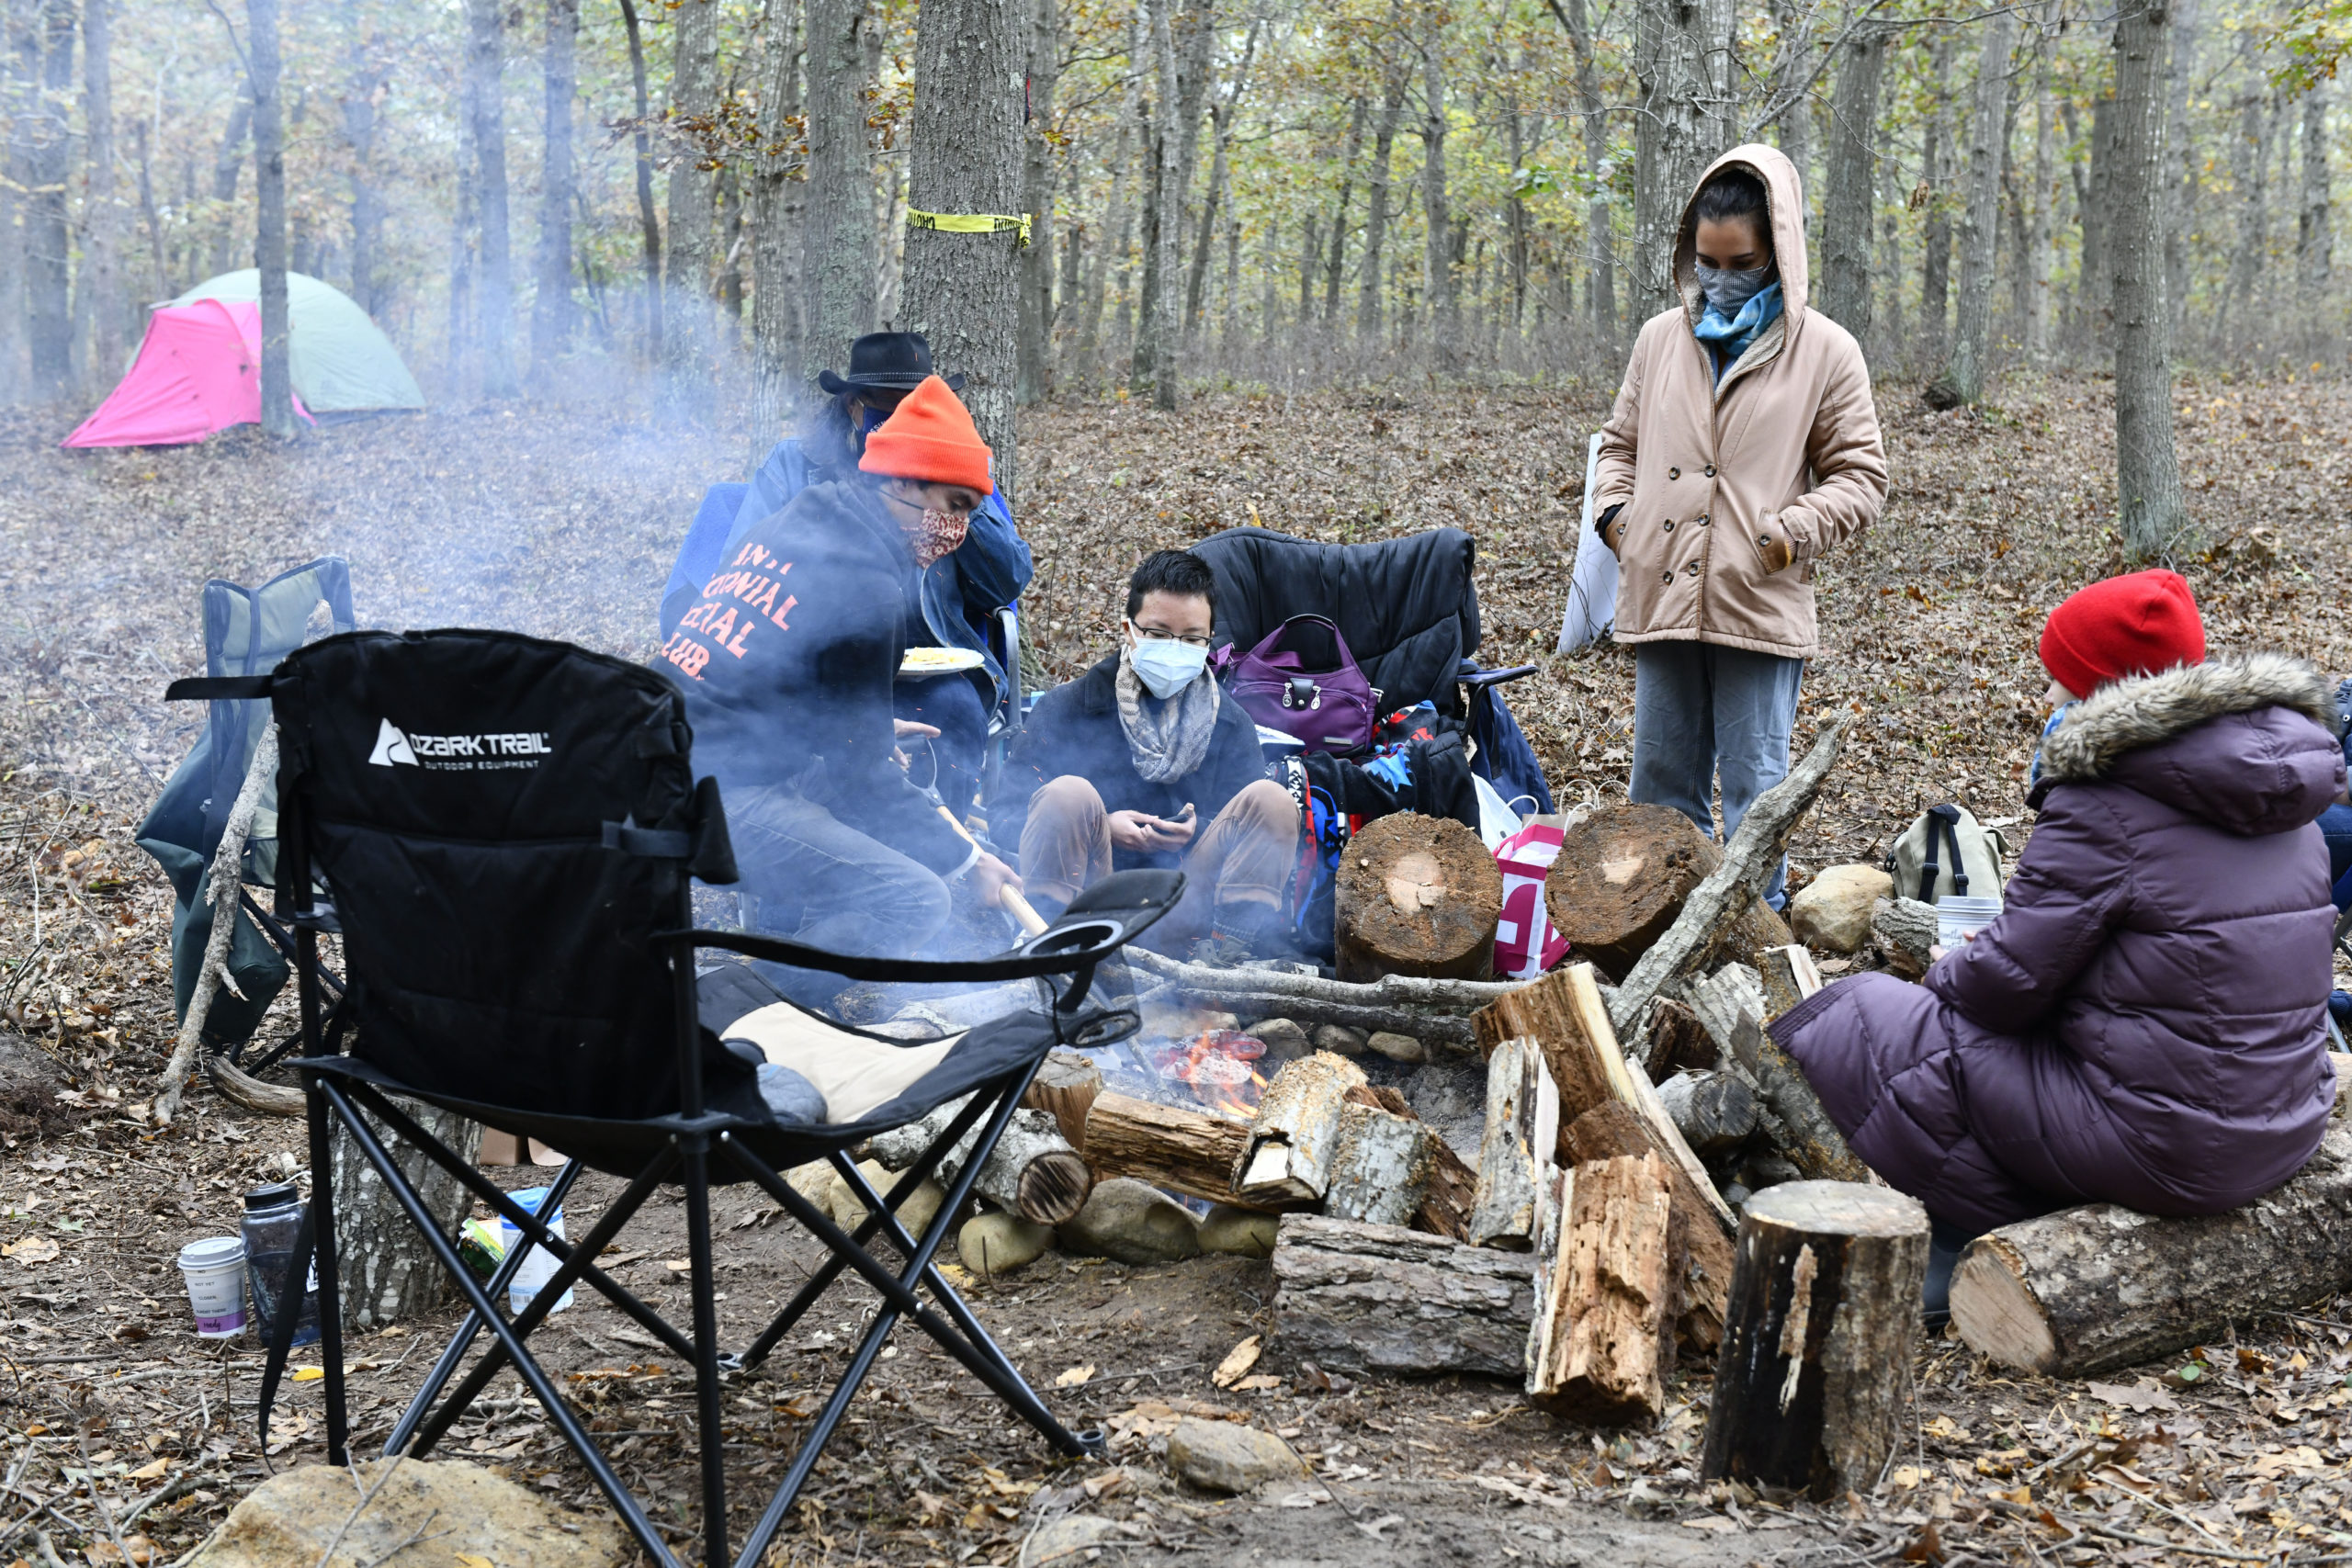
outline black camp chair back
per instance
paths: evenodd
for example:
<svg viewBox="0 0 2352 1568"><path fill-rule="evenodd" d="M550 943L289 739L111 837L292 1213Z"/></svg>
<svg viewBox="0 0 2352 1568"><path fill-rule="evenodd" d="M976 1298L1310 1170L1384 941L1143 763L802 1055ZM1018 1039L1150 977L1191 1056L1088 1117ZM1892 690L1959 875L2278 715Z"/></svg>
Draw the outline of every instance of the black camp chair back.
<svg viewBox="0 0 2352 1568"><path fill-rule="evenodd" d="M1175 903L1182 878L1169 873L1125 873L1082 893L1047 932L994 959L945 963L845 958L752 935L687 930L691 880L733 880L716 786L694 784L681 694L653 671L560 644L500 632L353 633L300 649L265 678L178 683L175 696L268 696L280 731L278 909L297 931L313 1192L277 1300L297 1300L315 1253L330 1462L348 1462L330 1141L340 1128L385 1183L472 1310L393 1432L386 1452L427 1452L502 1369L513 1366L655 1562L678 1561L528 1350L526 1339L575 1282L596 1290L695 1369L706 1562L715 1568L729 1555L719 1382L754 1368L845 1269L856 1272L885 1302L736 1562L755 1568L899 1319L913 1321L1064 1453L1101 1452L1101 1438L1074 1436L1053 1416L940 1275L932 1259L1046 1053L1057 1043L1104 1043L1134 1030L1134 1014L1087 1009L1093 968ZM697 1017L695 950L715 947L860 979L956 982L1067 976L1051 1006L972 1029L911 1086L834 1122L773 1108L761 1092L759 1048L723 1043ZM753 1182L828 1247L831 1257L744 1350L723 1355L718 1344L708 1194L713 1184ZM628 1187L576 1241L560 1239L386 1098L397 1092L566 1151L541 1213L552 1213L588 1167L626 1178ZM503 1309L521 1244L487 1284L473 1277L387 1145L413 1147L560 1262L555 1275L511 1322ZM594 1263L639 1208L666 1184L684 1188L693 1322L675 1327ZM873 1192L844 1151L963 1096L967 1102L885 1198ZM846 1233L782 1179L784 1168L824 1158L868 1207L865 1223ZM925 1234L910 1237L891 1211L975 1128L979 1138ZM333 930L344 941L353 1049L335 1055L315 975L318 937ZM297 1314L278 1313L260 1393L264 1436ZM878 1042L835 1028L843 1044L872 1054ZM485 1330L493 1341L459 1379L469 1349ZM867 1249L878 1235L899 1257L888 1266Z"/></svg>

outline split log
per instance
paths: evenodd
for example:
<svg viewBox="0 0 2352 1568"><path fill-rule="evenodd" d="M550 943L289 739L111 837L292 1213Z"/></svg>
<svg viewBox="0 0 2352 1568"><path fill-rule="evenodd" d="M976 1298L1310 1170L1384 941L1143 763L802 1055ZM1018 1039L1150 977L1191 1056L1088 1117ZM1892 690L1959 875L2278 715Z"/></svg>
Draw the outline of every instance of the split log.
<svg viewBox="0 0 2352 1568"><path fill-rule="evenodd" d="M1435 1149L1443 1144L1434 1129L1412 1117L1342 1099L1322 1213L1330 1217L1372 1224L1408 1224L1420 1213L1437 1164Z"/></svg>
<svg viewBox="0 0 2352 1568"><path fill-rule="evenodd" d="M1090 1106L1085 1129L1086 1161L1098 1182L1123 1176L1209 1201L1247 1208L1264 1207L1239 1198L1232 1190L1232 1170L1249 1147L1250 1123L1105 1090Z"/></svg>
<svg viewBox="0 0 2352 1568"><path fill-rule="evenodd" d="M1534 1245L1540 1196L1549 1181L1560 1132L1559 1098L1539 1041L1523 1035L1503 1042L1489 1058L1486 1118L1476 1184L1466 1238L1476 1245L1515 1250L1528 1250Z"/></svg>
<svg viewBox="0 0 2352 1568"><path fill-rule="evenodd" d="M1327 1192L1348 1089L1366 1083L1363 1070L1352 1062L1329 1053L1320 1052L1284 1066L1264 1089L1248 1132L1245 1148L1229 1171L1229 1186L1247 1201L1260 1207L1306 1206L1320 1201Z"/></svg>
<svg viewBox="0 0 2352 1568"><path fill-rule="evenodd" d="M1768 948L1760 953L1758 966L1765 996L1765 1019L1768 1023L1789 1011L1821 989L1825 982L1809 951L1799 943Z"/></svg>
<svg viewBox="0 0 2352 1568"><path fill-rule="evenodd" d="M1065 1138L1056 1119L1045 1111L1018 1109L975 1179L973 1191L992 1203L1041 1225L1060 1224L1077 1217L1095 1180L1091 1169ZM978 1134L978 1129L940 1162L938 1174L943 1185L953 1183L960 1174Z"/></svg>
<svg viewBox="0 0 2352 1568"><path fill-rule="evenodd" d="M1692 1149L1702 1156L1724 1152L1745 1142L1758 1127L1757 1096L1741 1075L1720 1071L1679 1074L1657 1085L1659 1098L1668 1113Z"/></svg>
<svg viewBox="0 0 2352 1568"><path fill-rule="evenodd" d="M1722 852L1690 818L1673 807L1655 805L1630 805L1597 810L1568 830L1546 876L1544 897L1549 918L1578 958L1593 963L1613 980L1623 980L1640 958L1676 921L1690 897L1722 862ZM1752 893L1740 919L1746 943L1786 940L1786 927Z"/></svg>
<svg viewBox="0 0 2352 1568"><path fill-rule="evenodd" d="M1903 978L1918 980L1932 964L1931 948L1939 940L1940 921L1933 906L1914 898L1878 899L1872 908L1871 935L1890 971Z"/></svg>
<svg viewBox="0 0 2352 1568"><path fill-rule="evenodd" d="M1088 1111L1103 1087L1100 1066L1080 1052L1058 1050L1051 1052L1031 1083L1021 1102L1023 1107L1046 1111L1053 1116L1067 1141L1082 1155L1085 1122Z"/></svg>
<svg viewBox="0 0 2352 1568"><path fill-rule="evenodd" d="M1667 1164L1652 1153L1585 1164L1558 1173L1540 1229L1533 1281L1534 1316L1526 1348L1525 1390L1530 1402L1569 1419L1610 1425L1657 1419L1664 1408L1663 1369L1670 1361L1674 1309L1669 1178Z"/></svg>
<svg viewBox="0 0 2352 1568"><path fill-rule="evenodd" d="M1662 1083L1670 1076L1682 1070L1711 1070L1720 1066L1720 1052L1713 1038L1685 1001L1663 997L1654 1005L1649 1023L1649 1045L1645 1064L1654 1081Z"/></svg>
<svg viewBox="0 0 2352 1568"><path fill-rule="evenodd" d="M1873 1488L1895 1444L1914 1344L1918 1337L1929 1231L1926 1212L1915 1200L1883 1188L1806 1180L1758 1192L1746 1206L1731 1295L1732 1315L1718 1369L1705 1434L1702 1477L1807 1491L1820 1502Z"/></svg>
<svg viewBox="0 0 2352 1568"><path fill-rule="evenodd" d="M1363 1106L1415 1120L1419 1119L1401 1091L1390 1086L1373 1086L1367 1083L1351 1087L1343 1097L1346 1103Z"/></svg>
<svg viewBox="0 0 2352 1568"><path fill-rule="evenodd" d="M1955 1270L1951 1297L1952 1318L1968 1346L2005 1365L2053 1376L2084 1376L2153 1359L2224 1334L2229 1324L2266 1311L2288 1310L2352 1289L2352 1114L2346 1108L2352 1057L2331 1055L2337 1077L2337 1100L2319 1148L2295 1177L2255 1201L2216 1216L2159 1219L2108 1203L2077 1207L2000 1228L1971 1243Z"/></svg>
<svg viewBox="0 0 2352 1568"><path fill-rule="evenodd" d="M1807 1179L1881 1184L1881 1179L1853 1152L1797 1066L1765 1032L1759 1007L1763 989L1753 973L1737 966L1730 966L1690 990L1693 1010L1717 1038L1729 1059L1747 1074L1774 1118L1769 1128L1775 1145Z"/></svg>
<svg viewBox="0 0 2352 1568"><path fill-rule="evenodd" d="M1670 928L1639 957L1611 1000L1610 1013L1620 1033L1632 1034L1645 1023L1652 1001L1704 964L1718 950L1727 919L1747 910L1758 899L1781 859L1794 824L1817 795L1837 760L1851 716L1842 714L1825 726L1811 751L1791 773L1755 800L1724 850L1721 861L1690 896ZM1790 939L1784 936L1762 945L1784 945Z"/></svg>
<svg viewBox="0 0 2352 1568"><path fill-rule="evenodd" d="M1430 1172L1419 1209L1411 1223L1415 1228L1461 1242L1468 1236L1477 1175L1444 1140L1443 1136L1432 1138Z"/></svg>
<svg viewBox="0 0 2352 1568"><path fill-rule="evenodd" d="M1474 829L1454 819L1399 812L1377 820L1350 843L1341 856L1334 888L1336 969L1341 981L1363 982L1389 974L1462 979L1489 979L1502 896L1500 874L1494 859Z"/></svg>
<svg viewBox="0 0 2352 1568"><path fill-rule="evenodd" d="M1678 1269L1679 1331L1695 1351L1710 1354L1721 1344L1734 1262L1733 1242L1684 1170L1668 1163L1673 1199L1670 1254ZM1614 1157L1637 1156L1655 1153L1655 1145L1631 1109L1614 1100L1590 1109L1571 1123L1562 1134L1560 1165L1571 1168Z"/></svg>
<svg viewBox="0 0 2352 1568"><path fill-rule="evenodd" d="M1347 1373L1432 1376L1457 1373L1521 1381L1532 1308L1530 1257L1476 1247L1396 1226L1366 1224L1314 1215L1288 1214L1280 1223L1273 1257L1275 1341L1289 1356Z"/></svg>
<svg viewBox="0 0 2352 1568"><path fill-rule="evenodd" d="M1172 983L1177 1000L1232 1014L1245 1025L1268 1018L1285 1018L1308 1027L1330 1024L1373 1032L1408 1033L1430 1046L1466 1053L1475 1046L1471 1015L1498 997L1519 988L1520 982L1442 979L1392 975L1369 984L1354 984L1252 965L1220 968L1178 962L1131 945L1123 953L1136 969Z"/></svg>

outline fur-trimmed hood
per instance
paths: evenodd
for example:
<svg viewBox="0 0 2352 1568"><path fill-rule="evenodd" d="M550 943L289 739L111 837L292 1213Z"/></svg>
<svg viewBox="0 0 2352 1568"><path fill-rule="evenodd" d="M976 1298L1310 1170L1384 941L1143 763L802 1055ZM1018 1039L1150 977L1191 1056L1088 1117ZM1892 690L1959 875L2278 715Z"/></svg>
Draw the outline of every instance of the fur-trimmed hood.
<svg viewBox="0 0 2352 1568"><path fill-rule="evenodd" d="M2038 809L2053 784L2103 781L2122 784L2238 833L2279 832L2312 821L2343 786L2344 766L2331 688L2324 674L2307 661L2275 653L2251 653L2112 682L2077 704L2042 743L2041 776L2029 802Z"/></svg>

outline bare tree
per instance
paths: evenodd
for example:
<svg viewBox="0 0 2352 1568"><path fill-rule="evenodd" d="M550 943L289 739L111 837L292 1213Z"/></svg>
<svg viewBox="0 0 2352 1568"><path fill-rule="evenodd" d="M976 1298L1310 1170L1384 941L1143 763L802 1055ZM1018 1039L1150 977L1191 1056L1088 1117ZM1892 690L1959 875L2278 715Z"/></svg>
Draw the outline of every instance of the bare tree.
<svg viewBox="0 0 2352 1568"><path fill-rule="evenodd" d="M27 321L33 396L44 401L64 397L72 388L74 369L69 294L69 232L67 209L69 136L62 107L70 98L77 17L74 0L46 0L36 20L28 18L18 36L26 80L36 87L21 108L27 206L25 227Z"/></svg>
<svg viewBox="0 0 2352 1568"><path fill-rule="evenodd" d="M2034 92L2034 156L2027 243L2020 270L2024 294L2023 333L2027 353L2038 362L2046 360L2050 347L2051 297L2052 288L2055 185L2055 115L2052 66L2059 0L2047 0L2040 37L2041 44Z"/></svg>
<svg viewBox="0 0 2352 1568"><path fill-rule="evenodd" d="M249 85L254 101L253 127L257 179L256 260L262 335L261 423L266 434L289 439L298 434L290 375L290 324L287 287L286 192L280 92L281 66L277 0L247 0Z"/></svg>
<svg viewBox="0 0 2352 1568"><path fill-rule="evenodd" d="M1984 28L1971 118L1966 200L1960 236L1960 284L1952 352L1942 372L1927 392L1931 405L1942 408L1974 404L1981 400L1991 350L1992 300L1997 247L2008 67L2016 29L2015 12L2001 8L1978 24Z"/></svg>
<svg viewBox="0 0 2352 1568"><path fill-rule="evenodd" d="M1396 134L1401 120L1408 82L1401 28L1401 7L1392 0L1388 28L1383 36L1384 91L1381 117L1376 124L1369 182L1369 203L1360 270L1356 333L1361 338L1376 339L1381 332L1384 304L1382 265L1390 205L1392 177L1391 160Z"/></svg>
<svg viewBox="0 0 2352 1568"><path fill-rule="evenodd" d="M88 299L91 328L92 378L105 385L119 374L126 357L126 321L121 297L120 257L122 226L115 195L111 56L110 0L85 0L83 19L85 140L84 163L85 177L82 267L78 286Z"/></svg>
<svg viewBox="0 0 2352 1568"><path fill-rule="evenodd" d="M802 6L799 0L768 0L761 32L763 62L760 94L760 138L751 164L753 287L752 319L754 443L767 441L786 427L801 380L799 254L803 182L791 176L800 171L791 154L795 122L801 119Z"/></svg>
<svg viewBox="0 0 2352 1568"><path fill-rule="evenodd" d="M2238 206L2236 240L2218 311L2218 328L2225 340L2250 317L2258 323L2267 317L2259 296L2264 283L2268 248L2267 169L2273 104L2266 91L2243 94L2236 106L2239 124L2230 144L2230 167Z"/></svg>
<svg viewBox="0 0 2352 1568"><path fill-rule="evenodd" d="M1248 84L1262 25L1261 17L1253 17L1245 38L1243 50L1225 96L1210 106L1213 137L1213 156L1208 188L1193 233L1193 252L1185 288L1184 335L1188 344L1201 327L1207 275L1218 213L1225 197L1229 168L1229 150L1238 123L1239 104Z"/></svg>
<svg viewBox="0 0 2352 1568"><path fill-rule="evenodd" d="M644 275L643 296L647 355L653 363L662 363L665 348L663 305L661 287L662 242L652 186L653 162L650 142L650 109L647 64L639 17L632 0L618 0L624 21L632 75L634 111L632 130L635 184L641 230Z"/></svg>
<svg viewBox="0 0 2352 1568"><path fill-rule="evenodd" d="M1442 367L1457 357L1459 324L1453 268L1458 259L1448 198L1445 145L1448 127L1444 84L1443 33L1445 11L1432 6L1427 9L1425 31L1419 42L1422 62L1423 118L1421 131L1424 152L1421 185L1425 238L1424 257L1425 288L1430 315L1433 357Z"/></svg>
<svg viewBox="0 0 2352 1568"><path fill-rule="evenodd" d="M805 367L810 371L844 367L853 339L872 329L876 300L873 148L865 126L872 85L865 72L865 36L876 25L865 0L808 0L808 214L803 243L804 280L808 299L805 331Z"/></svg>
<svg viewBox="0 0 2352 1568"><path fill-rule="evenodd" d="M210 194L220 216L220 226L213 235L207 269L213 276L230 270L235 264L236 199L243 164L245 146L251 136L252 105L249 91L236 94L228 124L214 156Z"/></svg>
<svg viewBox="0 0 2352 1568"><path fill-rule="evenodd" d="M1822 224L1822 265L1817 299L1820 309L1863 342L1870 340L1871 325L1871 253L1876 209L1874 182L1875 129L1889 36L1885 28L1865 22L1850 29L1837 50Z"/></svg>
<svg viewBox="0 0 2352 1568"><path fill-rule="evenodd" d="M532 332L532 375L541 388L552 387L557 362L569 345L572 329L572 213L574 206L571 132L576 81L575 58L579 0L545 0L543 68L543 152Z"/></svg>
<svg viewBox="0 0 2352 1568"><path fill-rule="evenodd" d="M1819 73L1819 44L1814 28L1815 5L1804 0L1770 0L1770 9L1780 41L1770 92L1773 99L1782 106L1777 119L1779 147L1796 167L1802 182L1811 180L1813 111L1813 86Z"/></svg>
<svg viewBox="0 0 2352 1568"><path fill-rule="evenodd" d="M1150 34L1159 111L1146 138L1153 171L1147 190L1146 231L1147 243L1143 307L1137 327L1130 378L1148 384L1156 408L1172 412L1178 401L1177 333L1171 329L1177 318L1178 243L1182 205L1181 130L1173 122L1182 98L1170 15L1176 0L1151 0Z"/></svg>
<svg viewBox="0 0 2352 1568"><path fill-rule="evenodd" d="M707 415L713 403L716 338L710 291L713 254L713 175L701 150L704 139L713 130L717 109L717 58L720 0L682 0L673 13L673 73L668 113L674 138L683 143L669 164L664 316L664 400L673 412L694 419Z"/></svg>
<svg viewBox="0 0 2352 1568"><path fill-rule="evenodd" d="M2114 183L2111 192L2116 424L2120 522L2127 557L2147 561L2167 548L2188 522L2174 437L2170 340L2160 235L2165 178L2164 81L2170 15L2165 0L2125 0L2113 36L2116 57Z"/></svg>
<svg viewBox="0 0 2352 1568"><path fill-rule="evenodd" d="M2201 29L2199 0L2173 0L2169 62L2167 69L2167 124L2174 129L2168 137L2178 163L2178 178L2167 183L2165 258L2169 320L2177 326L2185 316L2191 277L2189 242L2203 166L2202 152L2188 133Z"/></svg>
<svg viewBox="0 0 2352 1568"><path fill-rule="evenodd" d="M2301 155L2301 187L2296 258L2298 282L2307 306L2317 301L2329 284L2332 269L2332 229L2326 119L2329 94L2327 83L2319 81L2306 91L2303 103Z"/></svg>
<svg viewBox="0 0 2352 1568"><path fill-rule="evenodd" d="M1681 215L1705 166L1730 145L1731 64L1735 14L1731 0L1637 0L1634 67L1639 87L1632 276L1634 310L1638 321L1678 306L1671 266Z"/></svg>
<svg viewBox="0 0 2352 1568"><path fill-rule="evenodd" d="M481 352L484 395L509 399L517 393L514 348L514 296L502 79L504 62L504 0L467 0L469 43L466 63L473 123L474 167L469 173L473 182L479 226L477 344Z"/></svg>
<svg viewBox="0 0 2352 1568"><path fill-rule="evenodd" d="M1607 191L1608 140L1604 104L1599 87L1593 35L1586 0L1551 0L1554 13L1569 35L1576 62L1576 80L1586 175L1589 192L1587 208L1586 245L1592 277L1587 297L1595 326L1605 337L1613 337L1618 329L1613 247L1613 214Z"/></svg>
<svg viewBox="0 0 2352 1568"><path fill-rule="evenodd" d="M1367 97L1359 92L1351 97L1349 130L1341 164L1341 179L1329 238L1328 255L1325 270L1322 317L1328 328L1336 328L1339 321L1339 300L1344 268L1349 213L1369 108Z"/></svg>
<svg viewBox="0 0 2352 1568"><path fill-rule="evenodd" d="M1015 101L1024 51L1019 6L1009 0L932 0L918 13L915 57L916 77L907 197L910 211L971 218L1016 214L1022 189L1021 123ZM931 339L934 361L966 376L960 395L995 456L994 480L1010 500L1017 491L1014 409L1018 308L1018 225L952 230L910 220L904 246L904 320Z"/></svg>
<svg viewBox="0 0 2352 1568"><path fill-rule="evenodd" d="M1953 34L1948 29L1939 29L1930 49L1928 69L1935 106L1925 128L1921 182L1927 205L1923 226L1922 293L1923 333L1931 363L1940 364L1946 352L1951 235L1950 217L1951 74L1954 51Z"/></svg>
<svg viewBox="0 0 2352 1568"><path fill-rule="evenodd" d="M1023 116L1023 209L1031 215L1030 245L1020 254L1020 326L1018 337L1018 400L1025 405L1044 399L1051 389L1054 353L1054 253L1055 156L1049 137L1059 64L1059 15L1057 0L1029 0L1025 42L1027 94Z"/></svg>
<svg viewBox="0 0 2352 1568"><path fill-rule="evenodd" d="M388 79L388 70L368 33L362 0L344 0L341 10L345 47L345 85L339 107L345 142L351 155L349 178L351 240L350 276L352 296L370 315L379 313L385 304L379 254L385 203L375 183L374 153L378 129L377 101Z"/></svg>

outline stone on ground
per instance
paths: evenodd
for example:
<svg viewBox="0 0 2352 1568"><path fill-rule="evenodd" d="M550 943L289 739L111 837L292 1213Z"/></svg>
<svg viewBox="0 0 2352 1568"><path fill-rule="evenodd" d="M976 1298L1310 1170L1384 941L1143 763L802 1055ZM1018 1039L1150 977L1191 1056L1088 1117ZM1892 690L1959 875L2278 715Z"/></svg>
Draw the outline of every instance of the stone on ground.
<svg viewBox="0 0 2352 1568"><path fill-rule="evenodd" d="M413 1533L435 1538L410 1548L410 1562L447 1563L471 1556L504 1568L607 1568L636 1556L636 1549L609 1513L572 1513L465 1460L402 1461L345 1532L327 1568L360 1568L389 1557ZM351 1471L309 1464L280 1472L250 1493L193 1558L189 1568L320 1568L321 1555L359 1501L362 1486L373 1483L393 1460L361 1461Z"/></svg>
<svg viewBox="0 0 2352 1568"><path fill-rule="evenodd" d="M927 1179L896 1208L897 1217L911 1236L920 1238L935 1215L946 1193L936 1180ZM865 1206L837 1174L830 1178L824 1207L841 1228L853 1231L868 1217ZM877 1195L887 1195L899 1176L871 1159L860 1162L857 1168Z"/></svg>
<svg viewBox="0 0 2352 1568"><path fill-rule="evenodd" d="M1057 1230L1063 1250L1080 1256L1099 1256L1132 1265L1176 1261L1196 1256L1202 1248L1195 1222L1187 1210L1145 1182L1130 1178L1121 1178L1096 1184L1080 1213Z"/></svg>
<svg viewBox="0 0 2352 1568"><path fill-rule="evenodd" d="M1249 1035L1261 1042L1266 1048L1259 1071L1271 1077L1273 1066L1304 1057L1311 1053L1312 1046L1306 1030L1294 1020L1276 1018L1262 1021L1248 1029Z"/></svg>
<svg viewBox="0 0 2352 1568"><path fill-rule="evenodd" d="M1052 1246L1055 1234L1052 1227L1033 1223L1015 1213L993 1210L967 1221L958 1233L957 1248L962 1264L974 1274L990 1277L1012 1272L1035 1260Z"/></svg>
<svg viewBox="0 0 2352 1568"><path fill-rule="evenodd" d="M1312 1032L1311 1041L1315 1049L1345 1056L1362 1056L1368 1046L1368 1037L1365 1032L1347 1026L1324 1023Z"/></svg>
<svg viewBox="0 0 2352 1568"><path fill-rule="evenodd" d="M1202 1251L1263 1258L1272 1257L1280 1217L1217 1204L1199 1224L1198 1238Z"/></svg>
<svg viewBox="0 0 2352 1568"><path fill-rule="evenodd" d="M1167 1455L1171 1471L1182 1482L1203 1491L1235 1494L1251 1491L1272 1481L1298 1479L1307 1475L1305 1466L1279 1438L1266 1432L1235 1423L1182 1417L1167 1440Z"/></svg>
<svg viewBox="0 0 2352 1568"><path fill-rule="evenodd" d="M1844 954L1855 953L1869 937L1874 900L1893 896L1893 876L1879 867L1851 863L1826 868L1789 901L1788 911L1792 931L1800 942Z"/></svg>
<svg viewBox="0 0 2352 1568"><path fill-rule="evenodd" d="M1370 1034L1367 1043L1368 1048L1375 1054L1401 1063L1417 1064L1427 1060L1427 1054L1420 1041L1411 1036L1391 1032L1379 1032Z"/></svg>
<svg viewBox="0 0 2352 1568"><path fill-rule="evenodd" d="M1024 1540L1017 1561L1018 1568L1051 1568L1055 1565L1076 1564L1102 1559L1098 1548L1112 1537L1126 1538L1117 1524L1098 1515L1081 1514L1063 1517L1037 1527Z"/></svg>

